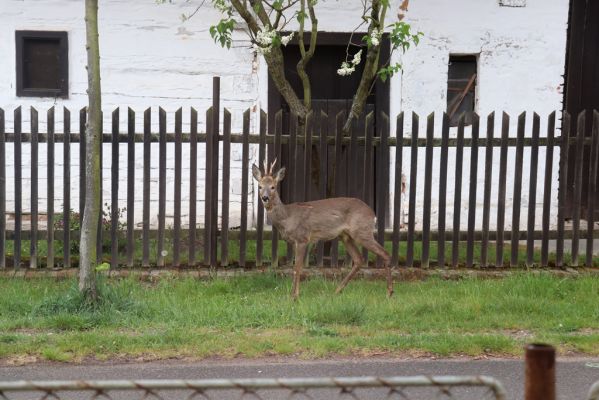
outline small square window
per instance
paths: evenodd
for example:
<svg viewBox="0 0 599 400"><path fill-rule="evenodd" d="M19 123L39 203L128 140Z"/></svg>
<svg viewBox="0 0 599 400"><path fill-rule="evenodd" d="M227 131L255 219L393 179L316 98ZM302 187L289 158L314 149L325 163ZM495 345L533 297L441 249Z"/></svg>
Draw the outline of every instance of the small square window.
<svg viewBox="0 0 599 400"><path fill-rule="evenodd" d="M17 96L30 97L55 97L68 98L68 41L66 32L48 31L16 31L15 35L16 41L16 60Z"/></svg>
<svg viewBox="0 0 599 400"><path fill-rule="evenodd" d="M447 101L447 111L450 121L450 126L457 126L460 117L464 112L466 124L471 124L472 114L475 109L475 97L477 64L477 60L475 55L462 55L458 56L450 55L449 61L448 72Z"/></svg>

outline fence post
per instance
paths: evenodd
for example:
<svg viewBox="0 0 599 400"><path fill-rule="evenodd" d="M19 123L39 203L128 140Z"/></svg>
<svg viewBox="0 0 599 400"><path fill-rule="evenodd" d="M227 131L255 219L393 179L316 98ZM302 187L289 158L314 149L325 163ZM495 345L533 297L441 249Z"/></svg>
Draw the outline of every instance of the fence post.
<svg viewBox="0 0 599 400"><path fill-rule="evenodd" d="M525 363L525 400L555 400L555 348L549 345L539 344L530 344L526 346Z"/></svg>

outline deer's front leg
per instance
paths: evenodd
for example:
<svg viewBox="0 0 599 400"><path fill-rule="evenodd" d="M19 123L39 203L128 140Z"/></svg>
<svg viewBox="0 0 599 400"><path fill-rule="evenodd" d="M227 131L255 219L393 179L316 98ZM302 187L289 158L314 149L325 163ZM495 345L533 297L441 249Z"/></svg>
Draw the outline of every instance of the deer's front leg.
<svg viewBox="0 0 599 400"><path fill-rule="evenodd" d="M292 297L295 301L299 295L299 288L301 272L304 263L308 245L307 243L300 243L296 242L294 247L295 249L295 266L293 274L293 278Z"/></svg>

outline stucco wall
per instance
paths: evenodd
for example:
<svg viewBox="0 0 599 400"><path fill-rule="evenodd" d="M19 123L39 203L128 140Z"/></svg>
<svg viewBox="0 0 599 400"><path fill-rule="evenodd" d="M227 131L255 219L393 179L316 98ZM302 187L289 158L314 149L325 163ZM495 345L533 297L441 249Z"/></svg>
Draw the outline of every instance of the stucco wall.
<svg viewBox="0 0 599 400"><path fill-rule="evenodd" d="M415 111L421 115L420 132L425 132L425 116L434 110L437 114L437 128L446 107L447 65L449 54L478 54L477 110L482 116L480 135L484 137L486 114L496 110L496 136L500 131L500 112L507 111L514 122L521 111L541 113L541 133L545 134L546 114L561 107L561 91L566 36L567 2L560 0L527 0L524 7L501 7L498 0L412 0L407 20L425 35L419 46L402 57L394 57L404 65L404 72L391 80L391 114ZM142 130L141 116L144 108L161 106L169 112L169 131L174 121L173 111L183 106L184 130L188 129L189 107L194 106L200 113L200 130L204 129L203 110L211 104L212 75L222 76L221 102L233 112L233 131L240 131L242 111L250 106L254 110L251 127L256 128L256 110L267 102L267 73L264 63L254 54L242 33L237 31L232 50L223 50L212 42L207 29L218 19L218 13L205 6L189 21L182 24L180 14L192 12L200 1L176 0L169 4L157 5L151 0L118 1L103 0L100 11L100 35L105 126L109 127L109 114L116 107L132 107L137 113L137 130ZM6 110L8 130L12 130L12 109L23 105L26 122L29 105L38 108L42 123L39 131L45 131L45 110L52 105L76 110L87 103L84 41L83 0L0 0L0 77L0 106ZM15 52L14 31L20 29L43 30L66 30L69 34L69 100L19 98L15 96ZM320 30L345 32L353 30L359 23L360 0L321 0L319 6ZM240 147L233 145L231 201L240 201ZM174 150L169 146L167 197L167 214L172 213ZM78 151L76 144L72 150L73 207L77 209ZM40 208L45 208L45 154L40 152ZM452 209L453 189L453 151L449 153L448 211ZM7 145L8 196L12 198L12 147ZM62 204L61 180L62 173L60 160L57 165L56 207ZM419 162L418 199L422 198L424 153L422 149ZM23 176L29 177L29 148L24 145ZM529 170L524 168L523 203L527 204ZM104 155L105 176L109 176L110 153L107 146ZM468 179L464 177L462 208L467 207ZM484 149L479 156L479 181L482 188ZM157 188L157 158L153 158L152 183ZM508 173L508 205L513 187L513 173ZM126 192L124 173L119 192L124 204ZM497 150L494 159L494 179L497 180L499 155ZM433 204L438 204L437 179L433 185ZM545 154L541 150L538 170L542 176ZM404 167L409 177L409 154L404 154ZM137 147L137 165L142 166L142 151ZM189 175L188 162L184 161L183 181ZM57 145L56 158L62 160L62 147ZM465 156L464 172L469 171L468 152ZM136 212L141 220L141 203L137 203ZM57 127L63 123L60 111L57 115ZM541 201L542 188L539 183L537 202ZM121 162L125 163L125 146L121 150ZM188 187L183 187L184 202L188 197ZM203 186L200 184L198 199L203 199ZM24 196L24 208L29 209L28 196ZM157 192L153 191L153 205L157 205ZM239 206L232 204L231 213L236 214ZM203 168L204 158L200 151L199 165ZM508 165L513 165L514 155L511 151ZM78 126L77 115L73 113L73 125ZM554 188L557 182L557 168L554 168ZM482 205L482 189L476 197ZM530 136L530 114L526 134ZM123 116L121 126L125 132L126 122ZM137 174L137 184L141 186L141 174ZM493 189L493 199L497 198L496 185ZM126 108L121 108L121 116L126 115ZM436 151L435 167L440 162ZM530 160L525 150L525 164ZM437 215L433 209L433 222Z"/></svg>

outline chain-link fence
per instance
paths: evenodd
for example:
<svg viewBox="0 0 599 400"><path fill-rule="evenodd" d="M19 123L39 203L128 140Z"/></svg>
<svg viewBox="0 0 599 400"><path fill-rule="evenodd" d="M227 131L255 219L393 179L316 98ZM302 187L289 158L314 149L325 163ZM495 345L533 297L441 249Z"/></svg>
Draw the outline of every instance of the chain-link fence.
<svg viewBox="0 0 599 400"><path fill-rule="evenodd" d="M19 399L103 399L107 400L126 399L154 400L179 399L252 399L256 400L285 399L400 399L405 400L428 399L489 399L506 400L505 391L501 383L493 378L484 376L431 376L416 376L412 377L367 377L321 378L267 379L223 379L201 380L140 380L136 381L120 380L92 381L26 381L0 382L0 399L8 400Z"/></svg>

